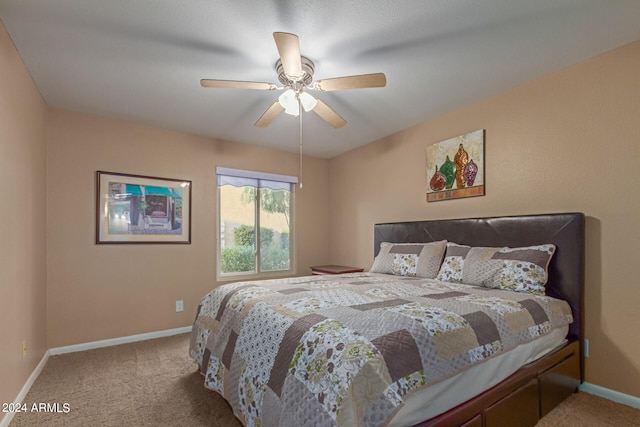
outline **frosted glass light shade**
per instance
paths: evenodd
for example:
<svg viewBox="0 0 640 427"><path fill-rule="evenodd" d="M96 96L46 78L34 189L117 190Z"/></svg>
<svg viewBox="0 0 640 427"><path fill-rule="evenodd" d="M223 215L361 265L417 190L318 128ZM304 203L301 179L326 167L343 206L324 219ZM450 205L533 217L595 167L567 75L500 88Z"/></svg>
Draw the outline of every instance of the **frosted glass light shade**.
<svg viewBox="0 0 640 427"><path fill-rule="evenodd" d="M317 101L314 97L309 94L305 92L301 92L299 96L300 104L301 102L303 109L304 107L305 112L308 112L314 109L317 103Z"/></svg>
<svg viewBox="0 0 640 427"><path fill-rule="evenodd" d="M295 116L299 116L299 109L298 100L295 93L292 89L288 89L288 90L284 92L279 96L278 100L281 106L285 109L285 113Z"/></svg>

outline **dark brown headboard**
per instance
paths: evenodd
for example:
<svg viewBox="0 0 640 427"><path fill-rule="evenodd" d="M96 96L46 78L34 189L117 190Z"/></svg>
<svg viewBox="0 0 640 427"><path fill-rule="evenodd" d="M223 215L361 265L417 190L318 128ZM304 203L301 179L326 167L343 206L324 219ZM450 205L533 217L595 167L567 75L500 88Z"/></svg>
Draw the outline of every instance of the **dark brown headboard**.
<svg viewBox="0 0 640 427"><path fill-rule="evenodd" d="M570 328L568 338L578 340L582 348L584 333L584 321L583 316L584 296L585 217L583 213L562 213L554 214L424 221L376 224L374 232L374 240L375 256L379 253L380 242L406 243L444 240L472 246L502 246L517 247L550 243L556 245L556 250L549 267L549 279L545 289L547 295L566 300L572 308L574 321Z"/></svg>

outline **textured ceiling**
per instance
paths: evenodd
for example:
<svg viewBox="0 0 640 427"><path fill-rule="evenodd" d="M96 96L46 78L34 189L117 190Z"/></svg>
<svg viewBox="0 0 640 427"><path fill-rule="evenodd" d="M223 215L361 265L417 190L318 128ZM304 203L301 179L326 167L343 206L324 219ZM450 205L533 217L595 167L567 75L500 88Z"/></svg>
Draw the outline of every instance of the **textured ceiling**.
<svg viewBox="0 0 640 427"><path fill-rule="evenodd" d="M297 119L282 113L267 129L256 128L252 125L275 100L280 92L201 88L201 78L244 80L278 83L274 65L279 56L271 33L279 30L299 35L302 54L315 62L315 79L381 72L387 74L387 87L315 94L349 122L342 128L334 130L313 113L304 115L304 152L314 156L328 158L407 128L411 126L625 44L640 39L640 0L326 0L318 1L106 0L0 0L0 16L48 106L134 121L190 133L295 152L299 145Z"/></svg>

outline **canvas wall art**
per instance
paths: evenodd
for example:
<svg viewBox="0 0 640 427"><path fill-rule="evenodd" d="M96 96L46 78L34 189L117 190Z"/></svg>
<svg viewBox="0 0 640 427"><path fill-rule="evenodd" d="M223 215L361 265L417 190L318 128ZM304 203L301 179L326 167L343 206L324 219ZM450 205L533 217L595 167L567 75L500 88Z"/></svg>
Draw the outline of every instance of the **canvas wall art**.
<svg viewBox="0 0 640 427"><path fill-rule="evenodd" d="M482 129L440 142L431 145L426 148L426 202L481 196L485 194L484 171L484 153L485 131Z"/></svg>

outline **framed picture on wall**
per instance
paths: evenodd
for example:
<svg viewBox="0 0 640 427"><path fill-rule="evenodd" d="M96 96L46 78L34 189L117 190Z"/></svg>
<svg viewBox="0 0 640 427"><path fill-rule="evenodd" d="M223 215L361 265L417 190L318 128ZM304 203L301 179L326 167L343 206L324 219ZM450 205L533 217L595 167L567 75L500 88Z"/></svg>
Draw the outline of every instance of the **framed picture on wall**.
<svg viewBox="0 0 640 427"><path fill-rule="evenodd" d="M485 194L484 171L484 152L485 130L479 130L430 145L426 150L426 202L481 196Z"/></svg>
<svg viewBox="0 0 640 427"><path fill-rule="evenodd" d="M96 186L96 244L127 243L191 243L191 181L101 171L97 171Z"/></svg>

